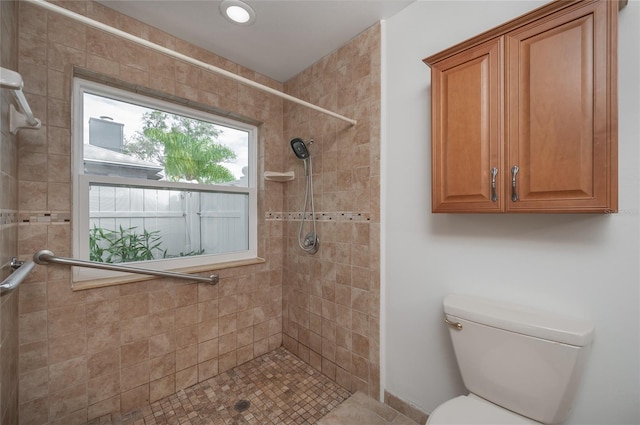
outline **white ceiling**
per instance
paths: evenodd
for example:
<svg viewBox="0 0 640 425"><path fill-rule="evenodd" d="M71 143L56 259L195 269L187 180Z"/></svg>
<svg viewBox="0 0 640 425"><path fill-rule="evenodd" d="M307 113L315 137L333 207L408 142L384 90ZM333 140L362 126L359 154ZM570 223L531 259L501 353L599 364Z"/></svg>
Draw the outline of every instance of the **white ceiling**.
<svg viewBox="0 0 640 425"><path fill-rule="evenodd" d="M256 22L250 26L235 26L220 15L218 8L221 1L211 0L97 0L102 4L217 54L241 65L281 82L285 82L326 55L336 50L358 34L382 19L390 17L416 0L243 0L256 11Z"/></svg>

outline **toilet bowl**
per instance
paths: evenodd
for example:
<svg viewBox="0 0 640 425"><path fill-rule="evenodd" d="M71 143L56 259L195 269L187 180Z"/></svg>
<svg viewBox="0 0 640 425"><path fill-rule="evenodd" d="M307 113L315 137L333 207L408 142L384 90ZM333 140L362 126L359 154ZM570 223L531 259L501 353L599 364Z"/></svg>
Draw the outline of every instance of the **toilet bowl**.
<svg viewBox="0 0 640 425"><path fill-rule="evenodd" d="M563 422L570 413L594 333L594 327L591 322L529 307L478 297L462 295L448 295L444 301L445 322L448 326L457 362L465 386L470 393L447 401L436 408L429 417L427 425L477 424L507 425L528 424L555 424Z"/></svg>

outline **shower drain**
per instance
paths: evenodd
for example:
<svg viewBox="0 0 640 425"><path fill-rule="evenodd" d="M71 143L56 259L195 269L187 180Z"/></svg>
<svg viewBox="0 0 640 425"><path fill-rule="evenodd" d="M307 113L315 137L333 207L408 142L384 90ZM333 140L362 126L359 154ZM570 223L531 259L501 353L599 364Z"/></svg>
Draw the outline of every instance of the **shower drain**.
<svg viewBox="0 0 640 425"><path fill-rule="evenodd" d="M246 410L250 407L251 404L249 400L246 400L242 399L244 400L240 400L234 405L234 409L239 412L242 412Z"/></svg>

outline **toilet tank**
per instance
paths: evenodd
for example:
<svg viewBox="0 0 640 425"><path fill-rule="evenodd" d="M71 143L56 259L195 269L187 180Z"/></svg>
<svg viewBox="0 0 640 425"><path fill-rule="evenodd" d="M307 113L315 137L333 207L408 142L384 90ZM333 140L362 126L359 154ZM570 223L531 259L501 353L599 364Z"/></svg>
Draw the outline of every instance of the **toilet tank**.
<svg viewBox="0 0 640 425"><path fill-rule="evenodd" d="M449 295L443 300L446 319L452 323L449 327L456 358L466 388L472 393L502 407L542 423L555 424L564 421L571 410L589 348L593 339L594 327L591 322L533 308L478 297L461 295Z"/></svg>

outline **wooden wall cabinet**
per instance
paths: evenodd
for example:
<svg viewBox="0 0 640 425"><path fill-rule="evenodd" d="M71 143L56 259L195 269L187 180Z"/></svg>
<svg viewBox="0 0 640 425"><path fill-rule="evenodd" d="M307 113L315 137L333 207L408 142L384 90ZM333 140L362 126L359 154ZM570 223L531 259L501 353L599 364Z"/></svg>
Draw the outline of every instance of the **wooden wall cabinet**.
<svg viewBox="0 0 640 425"><path fill-rule="evenodd" d="M431 69L432 94L432 212L616 212L617 208L617 25L618 3L604 0L586 1L557 1L423 60Z"/></svg>

